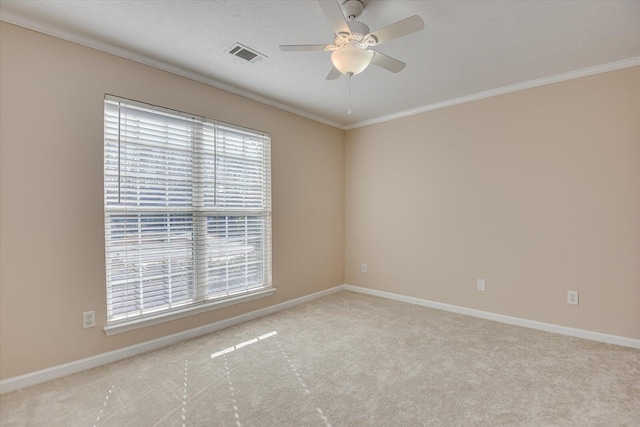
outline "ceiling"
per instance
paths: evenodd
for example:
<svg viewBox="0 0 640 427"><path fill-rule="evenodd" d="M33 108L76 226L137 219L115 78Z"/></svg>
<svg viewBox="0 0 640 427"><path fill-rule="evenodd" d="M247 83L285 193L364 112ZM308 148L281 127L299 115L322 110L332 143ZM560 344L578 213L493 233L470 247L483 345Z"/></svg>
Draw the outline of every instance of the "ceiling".
<svg viewBox="0 0 640 427"><path fill-rule="evenodd" d="M425 30L379 45L376 50L408 63L404 70L396 74L372 65L351 80L353 114L347 115L349 104L346 76L331 81L324 80L331 66L329 52L281 52L277 47L282 44L331 44L335 36L316 0L148 1L132 0L26 1L0 0L0 16L3 20L142 62L345 129L479 97L605 70L640 64L640 0L600 1L426 1L370 0L359 20L375 30L415 14L425 21ZM266 55L266 59L252 64L226 52L235 41Z"/></svg>

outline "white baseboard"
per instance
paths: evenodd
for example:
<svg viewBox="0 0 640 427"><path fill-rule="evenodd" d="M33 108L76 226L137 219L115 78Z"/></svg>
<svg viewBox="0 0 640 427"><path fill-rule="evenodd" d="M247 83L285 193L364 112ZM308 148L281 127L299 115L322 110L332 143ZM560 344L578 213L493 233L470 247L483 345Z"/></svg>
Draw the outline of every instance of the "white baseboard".
<svg viewBox="0 0 640 427"><path fill-rule="evenodd" d="M0 381L0 394L6 393L96 367L171 345L175 343L203 335L277 312L339 291L346 290L437 309L534 329L575 337L633 348L640 349L640 340L546 323L503 315L443 303L345 284L234 317L175 334L105 353Z"/></svg>
<svg viewBox="0 0 640 427"><path fill-rule="evenodd" d="M461 314L534 329L575 337L633 348L640 349L640 340L624 337L585 330L509 316L458 306L426 300L418 298L405 296L398 294L355 286L346 284L343 288L346 290L380 297Z"/></svg>
<svg viewBox="0 0 640 427"><path fill-rule="evenodd" d="M0 394L6 393L96 367L171 345L175 343L200 336L289 308L345 289L343 284L335 287L281 303L234 317L164 337L105 353L71 362L30 373L6 379L0 381Z"/></svg>

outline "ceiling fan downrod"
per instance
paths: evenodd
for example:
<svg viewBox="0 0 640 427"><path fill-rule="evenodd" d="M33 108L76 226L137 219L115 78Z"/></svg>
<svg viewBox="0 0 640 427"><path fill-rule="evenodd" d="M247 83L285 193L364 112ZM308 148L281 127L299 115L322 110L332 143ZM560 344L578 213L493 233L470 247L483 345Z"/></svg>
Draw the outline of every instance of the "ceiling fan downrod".
<svg viewBox="0 0 640 427"><path fill-rule="evenodd" d="M361 0L345 0L341 3L341 7L343 11L344 15L348 20L353 21L359 17L362 13L365 7Z"/></svg>

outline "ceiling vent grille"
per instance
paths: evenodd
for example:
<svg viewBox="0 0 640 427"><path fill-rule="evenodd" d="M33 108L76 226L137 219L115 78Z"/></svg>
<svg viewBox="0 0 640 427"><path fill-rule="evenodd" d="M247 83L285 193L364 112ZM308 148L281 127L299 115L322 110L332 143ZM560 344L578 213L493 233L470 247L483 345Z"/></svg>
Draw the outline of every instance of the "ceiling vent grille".
<svg viewBox="0 0 640 427"><path fill-rule="evenodd" d="M224 52L226 52L237 57L249 62L254 63L261 61L267 57L260 53L255 50L236 42L230 47Z"/></svg>

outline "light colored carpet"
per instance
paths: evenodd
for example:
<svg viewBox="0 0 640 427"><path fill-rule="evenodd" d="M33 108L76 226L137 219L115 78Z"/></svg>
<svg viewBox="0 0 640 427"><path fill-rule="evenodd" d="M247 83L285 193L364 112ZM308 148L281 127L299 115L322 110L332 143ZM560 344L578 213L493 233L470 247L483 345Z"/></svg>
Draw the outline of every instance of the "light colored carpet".
<svg viewBox="0 0 640 427"><path fill-rule="evenodd" d="M1 396L0 417L2 426L416 426L455 426L640 425L640 351L512 326L349 292L341 292L263 318L150 353Z"/></svg>

